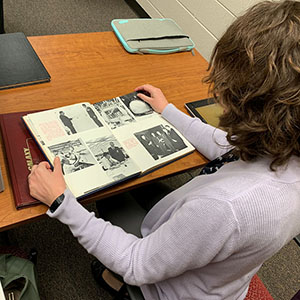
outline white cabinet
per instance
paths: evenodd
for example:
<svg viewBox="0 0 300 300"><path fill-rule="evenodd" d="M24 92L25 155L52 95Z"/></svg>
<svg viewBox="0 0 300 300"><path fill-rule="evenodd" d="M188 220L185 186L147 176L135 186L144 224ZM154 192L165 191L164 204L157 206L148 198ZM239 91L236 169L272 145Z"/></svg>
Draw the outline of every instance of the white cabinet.
<svg viewBox="0 0 300 300"><path fill-rule="evenodd" d="M140 6L153 18L173 18L179 26L189 35L196 45L196 48L206 60L208 60L217 41L222 35L230 24L235 20L237 16L243 13L246 9L259 1L260 0L137 0Z"/></svg>

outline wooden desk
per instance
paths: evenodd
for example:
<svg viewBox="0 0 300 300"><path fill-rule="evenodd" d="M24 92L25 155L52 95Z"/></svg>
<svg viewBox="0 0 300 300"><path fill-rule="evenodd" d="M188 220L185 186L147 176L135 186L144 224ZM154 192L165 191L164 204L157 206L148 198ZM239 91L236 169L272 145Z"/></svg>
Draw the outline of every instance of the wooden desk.
<svg viewBox="0 0 300 300"><path fill-rule="evenodd" d="M207 97L207 87L200 82L206 73L207 62L196 52L194 57L190 52L165 55L139 55L127 54L112 31L100 33L75 34L33 37L28 38L52 77L51 82L35 85L0 91L0 113L5 113L38 109L47 109L83 101L95 102L126 94L133 91L135 87L145 83L149 83L162 89L169 101L173 103L183 111L185 102ZM4 177L5 191L0 194L0 232L28 221L44 216L47 209L45 205L38 205L33 207L16 210L14 205L13 194L9 177L7 162L5 156L2 139L1 138L0 163ZM136 186L174 174L188 170L204 164L207 160L196 152L144 177L132 180L98 193L82 201L83 204L118 193L123 192Z"/></svg>

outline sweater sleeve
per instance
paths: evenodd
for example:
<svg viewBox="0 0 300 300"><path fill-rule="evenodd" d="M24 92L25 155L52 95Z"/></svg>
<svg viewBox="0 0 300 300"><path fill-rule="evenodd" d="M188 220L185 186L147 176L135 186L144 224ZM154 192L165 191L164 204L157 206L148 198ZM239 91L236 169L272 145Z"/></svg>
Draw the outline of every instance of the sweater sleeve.
<svg viewBox="0 0 300 300"><path fill-rule="evenodd" d="M193 145L198 151L210 160L212 160L221 155L227 152L232 148L229 144L226 138L226 132L212 126L203 122L198 118L193 118L184 113L179 110L172 104L168 104L162 113L162 116L180 131Z"/></svg>
<svg viewBox="0 0 300 300"><path fill-rule="evenodd" d="M54 213L46 212L49 216L57 219L68 226L81 245L91 254L98 258L108 268L121 275L128 284L142 286L140 285L155 283L181 274L188 270L207 265L223 250L225 256L230 252L237 237L237 224L230 207L225 203L211 200L201 201L201 207L197 206L197 201L190 201L182 206L172 217L155 231L144 238L139 238L124 231L120 228L95 217L94 213L88 211L78 203L70 191L66 190L65 199ZM230 246L224 247L224 243Z"/></svg>

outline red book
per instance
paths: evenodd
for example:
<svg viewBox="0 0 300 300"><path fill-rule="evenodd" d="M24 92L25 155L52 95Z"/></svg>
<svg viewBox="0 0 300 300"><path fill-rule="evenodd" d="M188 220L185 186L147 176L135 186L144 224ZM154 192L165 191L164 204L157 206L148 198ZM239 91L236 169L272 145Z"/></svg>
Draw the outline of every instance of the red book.
<svg viewBox="0 0 300 300"><path fill-rule="evenodd" d="M2 134L9 170L12 187L14 195L15 203L17 209L41 203L30 196L27 179L33 165L45 160L45 158L22 121L21 117L29 112L15 112L17 113L4 114L0 115L0 122Z"/></svg>

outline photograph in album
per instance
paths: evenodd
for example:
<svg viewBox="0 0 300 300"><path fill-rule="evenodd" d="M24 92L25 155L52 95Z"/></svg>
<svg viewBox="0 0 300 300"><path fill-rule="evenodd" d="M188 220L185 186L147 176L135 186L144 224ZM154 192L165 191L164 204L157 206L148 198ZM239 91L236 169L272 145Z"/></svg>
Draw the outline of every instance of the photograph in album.
<svg viewBox="0 0 300 300"><path fill-rule="evenodd" d="M63 172L68 187L76 197L81 197L110 186L133 177L141 176L192 152L194 148L173 126L134 93L94 103L85 102L29 114L23 117L24 122L47 159L51 164L56 156L60 157Z"/></svg>

